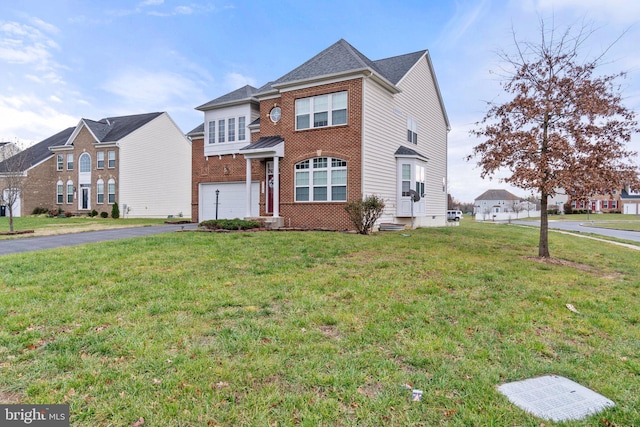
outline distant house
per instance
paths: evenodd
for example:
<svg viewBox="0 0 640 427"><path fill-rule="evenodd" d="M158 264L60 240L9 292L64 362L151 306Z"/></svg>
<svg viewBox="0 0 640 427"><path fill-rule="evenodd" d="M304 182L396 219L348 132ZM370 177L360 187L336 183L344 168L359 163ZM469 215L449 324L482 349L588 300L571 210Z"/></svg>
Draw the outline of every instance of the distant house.
<svg viewBox="0 0 640 427"><path fill-rule="evenodd" d="M182 214L190 216L191 145L189 141L165 111L153 113L105 118L98 121L82 118L77 126L68 128L24 150L23 172L26 177L20 200L20 210L16 216L31 214L34 208L58 209L75 214L87 214L93 210L110 213L114 202L119 204L121 216L132 217L163 217ZM10 159L0 163L0 188L3 188L3 174L12 173Z"/></svg>
<svg viewBox="0 0 640 427"><path fill-rule="evenodd" d="M506 190L498 189L491 189L478 196L474 201L474 214L492 214L514 212L514 206L517 211L522 199Z"/></svg>
<svg viewBox="0 0 640 427"><path fill-rule="evenodd" d="M18 146L15 144L11 142L0 142L0 162L1 162L15 154L20 151Z"/></svg>
<svg viewBox="0 0 640 427"><path fill-rule="evenodd" d="M620 192L620 200L622 204L622 213L627 214L631 214L640 215L640 191L633 191L627 187Z"/></svg>
<svg viewBox="0 0 640 427"><path fill-rule="evenodd" d="M447 193L447 135L450 127L429 54L426 50L374 61L368 58L344 40L340 40L283 76L259 88L245 86L197 107L204 114L204 122L188 134L192 141L192 218L198 221L216 218L262 217L276 227L284 226L344 230L353 227L344 209L346 203L374 194L384 199L386 206L380 222L413 223L421 227L446 225ZM420 200L414 201L414 194L420 195Z"/></svg>
<svg viewBox="0 0 640 427"><path fill-rule="evenodd" d="M621 190L616 189L607 194L592 195L585 199L569 198L569 201L572 211L589 211L593 213L621 213L622 209L621 196Z"/></svg>

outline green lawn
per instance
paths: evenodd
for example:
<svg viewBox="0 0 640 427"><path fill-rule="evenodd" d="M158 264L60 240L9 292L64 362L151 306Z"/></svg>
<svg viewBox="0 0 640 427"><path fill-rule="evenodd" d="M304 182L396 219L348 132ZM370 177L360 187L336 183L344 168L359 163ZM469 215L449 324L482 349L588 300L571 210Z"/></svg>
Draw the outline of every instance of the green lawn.
<svg viewBox="0 0 640 427"><path fill-rule="evenodd" d="M128 426L143 417L149 426L433 426L554 426L554 422L537 419L512 406L496 389L498 384L549 374L563 375L612 399L617 405L582 422L570 422L562 425L640 425L640 276L640 258L637 251L551 232L550 249L557 262L547 263L535 259L538 229L463 221L459 227L381 233L371 236L321 232L180 233L0 257L0 403L70 403L73 426ZM424 390L422 402L412 402L408 387ZM573 304L579 313L570 312L565 305Z"/></svg>

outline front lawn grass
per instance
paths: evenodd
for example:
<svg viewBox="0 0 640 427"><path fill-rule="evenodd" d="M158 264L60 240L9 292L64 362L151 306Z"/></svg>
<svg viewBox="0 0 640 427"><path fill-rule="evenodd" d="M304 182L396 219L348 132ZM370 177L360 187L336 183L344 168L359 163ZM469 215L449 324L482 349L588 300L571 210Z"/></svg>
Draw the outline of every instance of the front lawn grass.
<svg viewBox="0 0 640 427"><path fill-rule="evenodd" d="M321 232L177 233L0 257L0 403L69 403L73 426L128 426L142 418L150 426L430 426L434 425L523 426L557 425L521 412L495 389L501 383L549 374L563 375L612 399L616 406L586 420L562 425L640 425L640 299L639 257L636 251L556 233L549 234L553 263L535 259L538 230L515 226L464 222L458 227L380 233L372 236ZM411 402L411 387L425 391L421 402ZM579 313L569 311L565 304L573 304Z"/></svg>

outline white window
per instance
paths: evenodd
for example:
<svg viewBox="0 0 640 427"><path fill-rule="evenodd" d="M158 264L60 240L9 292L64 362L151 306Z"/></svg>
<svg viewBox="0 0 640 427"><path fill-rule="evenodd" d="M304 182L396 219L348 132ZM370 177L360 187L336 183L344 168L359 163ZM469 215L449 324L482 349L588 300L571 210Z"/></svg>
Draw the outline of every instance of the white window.
<svg viewBox="0 0 640 427"><path fill-rule="evenodd" d="M210 144L214 144L215 142L215 121L209 121L208 128L208 143Z"/></svg>
<svg viewBox="0 0 640 427"><path fill-rule="evenodd" d="M411 182L411 164L402 164L402 197L406 197L410 196Z"/></svg>
<svg viewBox="0 0 640 427"><path fill-rule="evenodd" d="M219 120L218 123L218 142L225 142L225 120Z"/></svg>
<svg viewBox="0 0 640 427"><path fill-rule="evenodd" d="M240 141L244 141L246 137L246 120L245 116L240 116L242 117L238 117L238 140Z"/></svg>
<svg viewBox="0 0 640 427"><path fill-rule="evenodd" d="M423 166L417 165L415 167L415 190L420 197L424 197L425 193L425 169Z"/></svg>
<svg viewBox="0 0 640 427"><path fill-rule="evenodd" d="M67 170L73 170L74 168L74 159L73 154L67 154Z"/></svg>
<svg viewBox="0 0 640 427"><path fill-rule="evenodd" d="M108 203L110 204L114 204L115 202L115 190L116 192L115 185L115 180L113 179L109 179L108 182Z"/></svg>
<svg viewBox="0 0 640 427"><path fill-rule="evenodd" d="M608 200L604 200L602 203L602 208L604 209L608 209L609 204Z"/></svg>
<svg viewBox="0 0 640 427"><path fill-rule="evenodd" d="M228 121L228 141L230 142L234 142L235 140L235 129L236 131L235 124L235 118L229 118Z"/></svg>
<svg viewBox="0 0 640 427"><path fill-rule="evenodd" d="M73 203L74 189L73 183L70 179L67 183L66 187L67 189L66 193L67 197L67 204L71 204Z"/></svg>
<svg viewBox="0 0 640 427"><path fill-rule="evenodd" d="M410 143L417 145L418 127L417 120L414 119L410 117L407 120L407 141Z"/></svg>
<svg viewBox="0 0 640 427"><path fill-rule="evenodd" d="M295 166L295 200L299 202L306 201L346 201L347 197L346 185L347 183L347 166L346 161L341 159L328 157L319 157L298 162Z"/></svg>
<svg viewBox="0 0 640 427"><path fill-rule="evenodd" d="M90 172L91 172L91 162L90 155L86 153L84 153L80 156L79 161L79 172L83 173Z"/></svg>
<svg viewBox="0 0 640 427"><path fill-rule="evenodd" d="M57 169L58 171L62 171L64 167L64 159L62 154L58 154L57 157Z"/></svg>
<svg viewBox="0 0 640 427"><path fill-rule="evenodd" d="M96 194L97 192L97 203L99 204L103 204L104 202L104 181L101 179L99 179L96 185L97 189Z"/></svg>
<svg viewBox="0 0 640 427"><path fill-rule="evenodd" d="M104 168L104 152L102 151L100 151L96 153L97 159L97 168L101 169Z"/></svg>
<svg viewBox="0 0 640 427"><path fill-rule="evenodd" d="M57 196L56 200L57 204L62 204L64 199L63 190L64 192L64 186L63 181L59 180L56 185L56 192Z"/></svg>
<svg viewBox="0 0 640 427"><path fill-rule="evenodd" d="M108 168L115 168L116 162L116 155L115 151L108 151Z"/></svg>
<svg viewBox="0 0 640 427"><path fill-rule="evenodd" d="M616 200L612 200L610 204L612 206L609 208L613 209L617 209L617 202Z"/></svg>
<svg viewBox="0 0 640 427"><path fill-rule="evenodd" d="M297 99L295 102L296 114L296 129L298 130L330 126L342 125L347 123L347 91L306 98Z"/></svg>

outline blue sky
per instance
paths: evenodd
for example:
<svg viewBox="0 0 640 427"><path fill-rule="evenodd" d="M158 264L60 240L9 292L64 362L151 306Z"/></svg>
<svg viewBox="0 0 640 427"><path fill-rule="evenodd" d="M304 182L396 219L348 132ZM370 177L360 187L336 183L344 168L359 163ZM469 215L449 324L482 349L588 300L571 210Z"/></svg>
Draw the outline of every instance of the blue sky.
<svg viewBox="0 0 640 427"><path fill-rule="evenodd" d="M640 3L636 0L438 0L368 1L352 0L313 2L302 0L280 1L218 0L202 1L180 0L103 1L25 0L0 3L0 139L30 145L86 118L97 120L104 117L166 110L185 133L201 123L204 116L193 108L248 83L257 87L284 74L343 37L372 60L429 49L452 128L449 137L449 191L457 200L470 201L489 188L505 188L523 197L528 193L497 181L481 180L479 170L463 159L479 141L467 134L486 111L484 100L508 100L500 91L498 50L513 50L512 29L520 40L538 41L540 17L560 28L585 22L597 30L581 51L587 56L598 55L626 30L626 34L608 51L602 72L628 71L628 78L622 81L626 105L640 113L640 56L636 47L640 37ZM635 136L630 147L640 152L640 137Z"/></svg>

